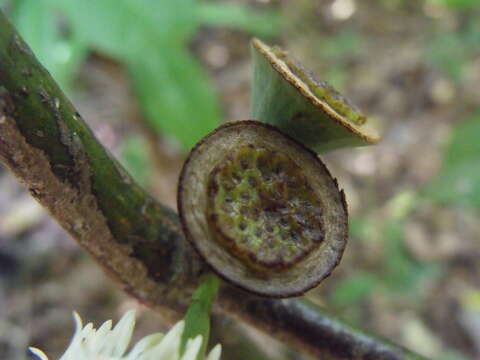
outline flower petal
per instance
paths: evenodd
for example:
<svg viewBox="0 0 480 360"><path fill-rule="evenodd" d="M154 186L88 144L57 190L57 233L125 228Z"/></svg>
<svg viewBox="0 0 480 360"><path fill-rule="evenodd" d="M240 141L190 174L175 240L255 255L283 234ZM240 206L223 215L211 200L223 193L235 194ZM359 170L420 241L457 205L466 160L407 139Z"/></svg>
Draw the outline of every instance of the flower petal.
<svg viewBox="0 0 480 360"><path fill-rule="evenodd" d="M112 325L112 321L108 320L101 325L101 327L88 337L86 340L85 346L88 348L88 351L94 354L97 353L101 353L110 341L109 336L111 329Z"/></svg>
<svg viewBox="0 0 480 360"><path fill-rule="evenodd" d="M38 357L41 360L48 360L48 358L46 354L44 352L37 348L33 347L29 347L29 351L34 355Z"/></svg>
<svg viewBox="0 0 480 360"><path fill-rule="evenodd" d="M142 355L147 352L151 349L158 345L164 336L162 333L154 333L143 338L136 344L127 356L126 360L135 360L139 359L140 355Z"/></svg>
<svg viewBox="0 0 480 360"><path fill-rule="evenodd" d="M222 349L220 344L217 344L210 352L207 357L206 360L219 360L221 355L221 349Z"/></svg>
<svg viewBox="0 0 480 360"><path fill-rule="evenodd" d="M203 336L199 335L193 339L189 339L187 342L185 352L181 359L182 360L195 360L200 349L202 344L202 337Z"/></svg>
<svg viewBox="0 0 480 360"><path fill-rule="evenodd" d="M129 345L131 338L135 325L135 310L130 310L123 316L114 328L108 335L108 343L110 344L105 344L104 351L102 351L102 355L117 357L122 357Z"/></svg>
<svg viewBox="0 0 480 360"><path fill-rule="evenodd" d="M181 339L184 328L184 321L182 320L177 323L163 338L156 346L150 349L144 355L140 360L177 360L179 357L179 351Z"/></svg>

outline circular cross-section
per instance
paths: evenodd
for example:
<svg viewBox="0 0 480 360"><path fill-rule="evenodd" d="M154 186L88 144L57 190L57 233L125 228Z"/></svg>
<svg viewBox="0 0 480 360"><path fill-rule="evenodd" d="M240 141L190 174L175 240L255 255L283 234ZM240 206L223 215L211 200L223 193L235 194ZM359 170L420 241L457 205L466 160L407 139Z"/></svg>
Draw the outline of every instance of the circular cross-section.
<svg viewBox="0 0 480 360"><path fill-rule="evenodd" d="M286 155L262 147L257 148L252 144L239 147L229 154L210 172L208 183L208 203L207 207L209 226L217 241L228 251L253 269L264 272L288 269L303 258L323 241L324 233L321 214L322 210L322 203L297 164Z"/></svg>
<svg viewBox="0 0 480 360"><path fill-rule="evenodd" d="M214 131L198 143L191 152L183 168L179 183L178 206L182 223L186 236L206 262L221 276L236 285L257 294L275 297L285 297L299 295L316 285L332 271L339 261L346 243L347 231L347 212L343 194L338 189L336 182L316 155L273 127L256 121L240 121L226 124Z"/></svg>

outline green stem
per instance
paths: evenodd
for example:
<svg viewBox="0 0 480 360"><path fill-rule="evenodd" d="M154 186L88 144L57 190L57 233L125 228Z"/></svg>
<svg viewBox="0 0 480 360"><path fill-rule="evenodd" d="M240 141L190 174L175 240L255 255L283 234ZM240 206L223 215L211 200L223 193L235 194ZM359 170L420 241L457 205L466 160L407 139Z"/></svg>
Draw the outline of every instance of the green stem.
<svg viewBox="0 0 480 360"><path fill-rule="evenodd" d="M216 275L212 274L207 274L192 296L192 302L189 307L185 319L185 328L182 336L181 349L180 353L183 355L186 348L187 342L189 339L193 339L199 335L202 336L202 346L197 358L199 360L204 359L208 342L210 331L210 315L214 301L218 292L220 281Z"/></svg>
<svg viewBox="0 0 480 360"><path fill-rule="evenodd" d="M346 99L324 82L318 80L284 52L277 48L272 48L255 38L252 42L253 75L252 94L252 119L262 121L276 126L284 132L318 153L322 153L344 147L363 146L378 142L379 138L375 129L368 124L365 117Z"/></svg>

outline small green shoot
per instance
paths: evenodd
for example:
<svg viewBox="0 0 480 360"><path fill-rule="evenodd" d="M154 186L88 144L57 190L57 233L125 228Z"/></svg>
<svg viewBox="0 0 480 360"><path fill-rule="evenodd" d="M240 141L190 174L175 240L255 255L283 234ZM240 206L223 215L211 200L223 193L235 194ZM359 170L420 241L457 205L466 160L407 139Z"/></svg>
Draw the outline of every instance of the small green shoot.
<svg viewBox="0 0 480 360"><path fill-rule="evenodd" d="M197 360L204 359L208 342L210 331L210 315L213 304L218 292L220 281L216 275L212 274L206 275L201 283L195 291L192 297L192 302L189 307L186 315L184 319L185 323L185 326L180 347L180 353L183 354L186 348L188 338L189 339L193 339L199 335L202 335L202 347L197 356Z"/></svg>

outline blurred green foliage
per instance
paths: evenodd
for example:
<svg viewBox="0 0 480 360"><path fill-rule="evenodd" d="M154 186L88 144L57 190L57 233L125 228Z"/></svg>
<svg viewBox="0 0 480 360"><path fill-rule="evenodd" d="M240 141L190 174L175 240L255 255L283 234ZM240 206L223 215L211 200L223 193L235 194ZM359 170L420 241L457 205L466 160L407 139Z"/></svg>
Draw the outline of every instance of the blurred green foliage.
<svg viewBox="0 0 480 360"><path fill-rule="evenodd" d="M384 301L394 303L400 299L413 304L424 304L424 283L441 278L447 270L448 263L435 261L427 262L413 259L405 245L405 222L413 212L427 202L435 202L446 205L463 206L476 210L480 209L480 162L478 158L480 153L480 109L469 118L454 125L450 139L444 150L442 170L432 183L424 188L409 194L401 193L394 197L386 207L385 216L379 217L374 213L351 219L350 223L351 237L364 243L375 242L375 248L382 248L382 262L374 266L375 272L370 273L365 268L337 281L328 298L329 304L348 316L349 320L360 326L363 314L358 310L358 304L367 299L381 295ZM466 356L450 348L438 355L438 360L465 360Z"/></svg>
<svg viewBox="0 0 480 360"><path fill-rule="evenodd" d="M334 289L329 298L329 302L334 306L339 309L345 308L353 304L361 301L372 294L376 287L379 283L379 279L375 275L362 271L356 273L337 282Z"/></svg>
<svg viewBox="0 0 480 360"><path fill-rule="evenodd" d="M177 140L184 149L188 149L203 136L220 123L220 110L216 93L205 71L189 51L188 47L200 25L220 25L242 30L261 36L271 36L277 31L281 18L272 12L258 13L246 6L218 4L192 0L4 0L0 4L8 10L12 19L41 61L65 90L70 89L75 73L86 57L88 51L94 50L116 59L125 65L131 77L134 89L149 125L157 131Z"/></svg>
<svg viewBox="0 0 480 360"><path fill-rule="evenodd" d="M480 14L475 11L471 12L470 10L476 10L480 9L480 2L477 0L427 0L428 2L447 8L451 13L463 14L462 21L455 26L451 26L448 21L441 21L438 23L439 27L435 32L429 42L426 52L427 59L433 66L442 71L453 80L458 83L463 79L468 63L480 55Z"/></svg>
<svg viewBox="0 0 480 360"><path fill-rule="evenodd" d="M480 55L480 18L472 18L463 26L455 31L450 31L442 30L434 34L426 49L427 60L435 67L444 73L457 83L462 80L469 63L474 59Z"/></svg>
<svg viewBox="0 0 480 360"><path fill-rule="evenodd" d="M77 70L86 57L87 53L87 48L83 42L77 37L75 32L65 33L59 25L59 17L49 8L45 5L45 1L39 0L24 0L12 2L10 14L23 37L27 39L29 44L42 64L48 69L60 85L68 91ZM9 2L4 0L2 5L6 6Z"/></svg>
<svg viewBox="0 0 480 360"><path fill-rule="evenodd" d="M444 157L443 167L439 176L426 190L426 195L435 200L445 204L452 204L466 206L476 208L480 208L480 164L479 156L480 152L480 110L469 119L459 123L454 127L449 144L446 147Z"/></svg>
<svg viewBox="0 0 480 360"><path fill-rule="evenodd" d="M442 271L442 265L433 263L424 263L413 259L405 247L404 238L405 238L404 227L405 223L404 220L390 220L385 226L384 230L385 240L384 265L383 263L384 273L382 280L383 290L398 295L408 296L413 299L418 299L419 293L422 287L420 286L422 281L433 276L439 276Z"/></svg>
<svg viewBox="0 0 480 360"><path fill-rule="evenodd" d="M466 360L467 358L462 354L454 350L449 350L439 355L439 359L437 360Z"/></svg>
<svg viewBox="0 0 480 360"><path fill-rule="evenodd" d="M401 298L413 300L418 300L421 295L421 283L427 279L438 276L442 273L442 265L434 263L422 263L413 259L408 253L404 243L404 225L405 219L409 212L400 218L390 217L381 222L376 222L369 217L352 219L351 237L359 238L363 241L373 241L377 238L381 240L383 247L382 263L376 266L376 275L362 270L341 280L336 282L334 290L329 297L329 303L337 309L342 310L375 294L384 294L387 298L396 299Z"/></svg>
<svg viewBox="0 0 480 360"><path fill-rule="evenodd" d="M457 122L452 128L451 137L444 151L442 170L431 184L422 189L415 190L410 198L411 203L399 212L385 211L380 217L376 211L350 220L351 237L365 243L375 243L373 247L381 250L381 263L371 264L374 272L365 267L335 282L333 290L329 293L328 300L329 304L343 313L347 313L349 319L357 323L362 320L361 313L355 310L357 305L366 299L381 295L383 299L392 303L400 299L407 302L420 304L424 294L422 285L427 281L440 278L447 268L448 264L433 261L429 262L418 260L412 257L405 244L405 223L412 212L427 203L435 202L446 205L466 206L476 211L480 206L480 163L478 159L480 152L480 110L465 121ZM464 11L470 8L480 9L480 2L476 0L426 0L448 8L452 14L465 14L461 17L463 21L453 26L442 21L432 22L431 33L425 37L425 61L447 76L458 88L464 82L470 66L475 65L480 55L480 18L477 13ZM365 48L365 40L360 33L343 32L333 37L331 46L322 42L323 58L332 57L334 63L340 64L352 56L358 56L358 48ZM442 359L464 359L463 355L453 352L442 354ZM390 203L404 203L401 192ZM348 72L340 66L340 84L335 84L341 88L342 77ZM386 209L390 208L391 204L387 204Z"/></svg>
<svg viewBox="0 0 480 360"><path fill-rule="evenodd" d="M428 0L432 3L434 3L447 6L452 8L463 9L467 9L477 7L479 6L478 0Z"/></svg>
<svg viewBox="0 0 480 360"><path fill-rule="evenodd" d="M148 155L148 146L142 137L136 136L131 136L126 138L121 147L121 160L122 164L126 169L134 178L137 183L147 188L149 187L152 176L152 169Z"/></svg>
<svg viewBox="0 0 480 360"><path fill-rule="evenodd" d="M362 55L366 52L365 45L366 40L360 32L350 29L346 29L323 41L319 50L327 56L333 61L345 61L353 57Z"/></svg>
<svg viewBox="0 0 480 360"><path fill-rule="evenodd" d="M315 58L321 59L322 63L326 64L324 71L322 71L324 78L333 86L341 91L343 91L347 82L348 70L349 64L352 60L361 56L367 51L367 41L361 32L355 31L351 29L347 29L339 32L332 36L326 37L320 41L315 53Z"/></svg>
<svg viewBox="0 0 480 360"><path fill-rule="evenodd" d="M198 17L201 24L212 26L219 26L246 31L264 37L270 37L278 32L281 26L281 18L276 12L268 12L260 13L254 12L247 7L235 4L209 3L201 3L198 9Z"/></svg>

